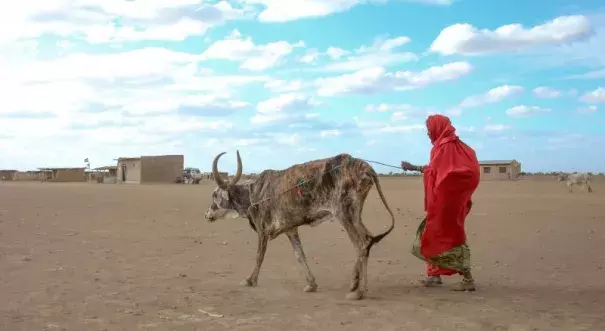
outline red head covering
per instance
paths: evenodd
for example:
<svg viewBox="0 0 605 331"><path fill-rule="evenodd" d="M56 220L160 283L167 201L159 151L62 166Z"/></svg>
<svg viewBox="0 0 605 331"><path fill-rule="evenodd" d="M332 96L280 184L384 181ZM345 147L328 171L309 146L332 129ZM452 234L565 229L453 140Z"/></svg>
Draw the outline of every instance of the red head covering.
<svg viewBox="0 0 605 331"><path fill-rule="evenodd" d="M449 118L445 116L439 114L435 114L428 117L426 123L428 134L432 144L437 146L443 143L457 139L457 137L455 134L455 128L453 127Z"/></svg>

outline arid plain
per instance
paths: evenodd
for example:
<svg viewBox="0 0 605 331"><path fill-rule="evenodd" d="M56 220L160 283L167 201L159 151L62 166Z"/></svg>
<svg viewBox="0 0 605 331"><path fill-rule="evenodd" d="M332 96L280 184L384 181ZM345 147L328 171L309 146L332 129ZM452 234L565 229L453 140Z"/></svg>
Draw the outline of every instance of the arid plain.
<svg viewBox="0 0 605 331"><path fill-rule="evenodd" d="M474 197L474 208L466 223L478 288L474 293L453 293L447 288L457 278L447 279L443 288L424 288L417 285L425 266L409 253L418 219L423 216L423 192L420 178L382 178L381 182L391 208L396 212L396 230L372 250L368 269L369 291L367 300L349 301L344 298L356 254L348 238L337 222L301 228L302 243L319 286L318 293L303 293L304 276L285 235L270 243L256 289L238 285L253 270L257 239L246 220L236 219L207 223L203 218L214 184L206 181L199 185L116 185L0 182L0 330L65 330L311 330L605 330L605 181L595 177L592 194L577 188L572 194L552 177L527 178L514 182L482 182ZM375 234L388 224L388 215L373 189L364 209L364 222Z"/></svg>

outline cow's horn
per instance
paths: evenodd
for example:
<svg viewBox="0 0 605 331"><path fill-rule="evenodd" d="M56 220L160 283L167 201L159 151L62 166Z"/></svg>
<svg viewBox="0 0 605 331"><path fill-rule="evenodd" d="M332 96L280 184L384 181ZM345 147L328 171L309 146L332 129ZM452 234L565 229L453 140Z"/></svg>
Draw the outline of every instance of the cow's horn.
<svg viewBox="0 0 605 331"><path fill-rule="evenodd" d="M216 156L213 162L212 169L212 173L215 181L217 185L221 188L227 187L226 186L226 184L220 176L218 169L218 162L220 157L226 153L227 152L222 152Z"/></svg>
<svg viewBox="0 0 605 331"><path fill-rule="evenodd" d="M234 177L231 182L232 185L235 185L240 179L241 178L243 169L242 164L241 158L239 152L239 151L236 152L237 156L237 168L236 173Z"/></svg>

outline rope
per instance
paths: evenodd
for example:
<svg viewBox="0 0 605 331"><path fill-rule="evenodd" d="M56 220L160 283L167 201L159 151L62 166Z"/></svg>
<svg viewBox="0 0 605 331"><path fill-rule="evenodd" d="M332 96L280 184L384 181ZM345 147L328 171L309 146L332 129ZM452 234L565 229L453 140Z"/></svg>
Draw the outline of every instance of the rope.
<svg viewBox="0 0 605 331"><path fill-rule="evenodd" d="M402 170L401 166L395 166L391 165L376 161L369 160L363 159L359 159L370 163L372 163L379 164L384 166L393 168L397 169Z"/></svg>
<svg viewBox="0 0 605 331"><path fill-rule="evenodd" d="M292 190L297 189L299 197L302 197L301 187L312 180L321 178L325 175L330 173L333 171L338 169L348 163L351 159L347 158L340 164L334 167L329 170L322 173L318 176L314 176L313 178L307 179L300 178L295 186L289 188L284 190L273 196L268 197L260 200L256 202L251 203L250 207L256 206L262 203L270 200L276 197L286 193ZM393 168L400 169L401 171L401 167L399 167L375 161L368 160L357 158L359 160L366 161L364 162L374 163ZM248 186L250 196L252 196L251 191L251 185Z"/></svg>

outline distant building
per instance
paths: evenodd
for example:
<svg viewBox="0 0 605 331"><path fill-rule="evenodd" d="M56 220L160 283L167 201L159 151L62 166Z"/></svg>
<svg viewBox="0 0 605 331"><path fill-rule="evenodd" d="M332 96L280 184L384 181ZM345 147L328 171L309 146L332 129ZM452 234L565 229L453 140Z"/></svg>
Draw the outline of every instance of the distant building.
<svg viewBox="0 0 605 331"><path fill-rule="evenodd" d="M77 168L39 168L39 171L46 174L46 181L53 182L86 182L85 170L84 166Z"/></svg>
<svg viewBox="0 0 605 331"><path fill-rule="evenodd" d="M20 171L16 173L16 180L21 181L45 181L50 178L52 178L52 171L50 170L30 170L24 172Z"/></svg>
<svg viewBox="0 0 605 331"><path fill-rule="evenodd" d="M175 183L176 179L183 176L184 162L184 155L162 155L158 156L124 157L117 159L117 183L134 183L138 184L145 183Z"/></svg>
<svg viewBox="0 0 605 331"><path fill-rule="evenodd" d="M480 172L481 180L517 180L521 172L521 165L518 161L514 160L486 160L479 162L480 166Z"/></svg>
<svg viewBox="0 0 605 331"><path fill-rule="evenodd" d="M111 184L115 184L117 180L117 166L102 166L104 167L100 167L93 169L94 171L93 181L106 184L110 183Z"/></svg>
<svg viewBox="0 0 605 331"><path fill-rule="evenodd" d="M0 180L2 180L11 181L16 180L16 175L18 171L16 170L0 170Z"/></svg>

